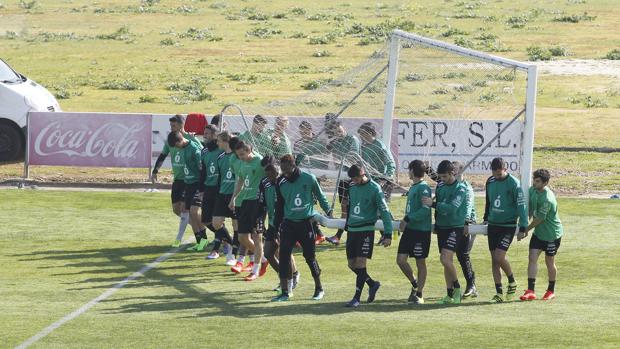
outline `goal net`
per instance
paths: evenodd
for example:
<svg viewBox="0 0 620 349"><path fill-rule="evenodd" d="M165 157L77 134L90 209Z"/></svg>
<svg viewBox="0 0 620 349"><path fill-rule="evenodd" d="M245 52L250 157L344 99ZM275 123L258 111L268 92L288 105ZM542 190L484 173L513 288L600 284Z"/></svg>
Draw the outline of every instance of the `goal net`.
<svg viewBox="0 0 620 349"><path fill-rule="evenodd" d="M465 173L475 185L481 186L490 172L490 161L498 156L507 161L510 172L521 177L524 188L530 185L536 82L536 71L534 66L396 30L385 46L369 54L368 58L340 77L310 81L303 86L309 92L287 100L276 100L263 105L231 105L223 109L224 127L236 133L245 134L259 153L273 155L278 158L285 153L292 153L302 167L334 183L339 177L346 178L346 169L353 164L361 164L370 176L388 186L408 187L407 166L414 159L428 161L433 168L442 160L457 160L466 165ZM296 71L321 69L299 66Z"/></svg>

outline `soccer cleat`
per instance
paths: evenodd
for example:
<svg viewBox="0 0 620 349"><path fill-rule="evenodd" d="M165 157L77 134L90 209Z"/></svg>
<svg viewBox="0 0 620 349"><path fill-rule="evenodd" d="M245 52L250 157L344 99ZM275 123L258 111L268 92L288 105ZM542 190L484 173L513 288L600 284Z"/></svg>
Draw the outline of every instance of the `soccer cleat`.
<svg viewBox="0 0 620 349"><path fill-rule="evenodd" d="M242 272L243 270L243 264L240 262L236 262L236 264L232 267L231 268L231 272L235 273L237 274Z"/></svg>
<svg viewBox="0 0 620 349"><path fill-rule="evenodd" d="M323 243L326 239L324 235L317 235L315 241L315 245L319 245Z"/></svg>
<svg viewBox="0 0 620 349"><path fill-rule="evenodd" d="M517 288L517 283L515 282L511 283L509 283L506 294L506 301L511 301L515 297Z"/></svg>
<svg viewBox="0 0 620 349"><path fill-rule="evenodd" d="M411 292L408 298L408 302L411 303L413 303L415 298L417 298L416 294L417 292L417 288L413 288L412 286Z"/></svg>
<svg viewBox="0 0 620 349"><path fill-rule="evenodd" d="M195 251L193 252L197 251L198 244L196 244L186 249L189 251Z"/></svg>
<svg viewBox="0 0 620 349"><path fill-rule="evenodd" d="M251 272L254 266L254 262L250 262L244 267L243 267L242 271L245 272Z"/></svg>
<svg viewBox="0 0 620 349"><path fill-rule="evenodd" d="M491 300L491 301L497 303L502 303L504 302L504 298L502 294L495 294Z"/></svg>
<svg viewBox="0 0 620 349"><path fill-rule="evenodd" d="M423 297L419 297L416 295L414 295L414 297L411 303L416 304L424 304L425 301L424 301Z"/></svg>
<svg viewBox="0 0 620 349"><path fill-rule="evenodd" d="M339 240L338 236L335 235L327 238L326 237L326 241L337 246L340 244L340 238Z"/></svg>
<svg viewBox="0 0 620 349"><path fill-rule="evenodd" d="M282 291L280 283L279 285L278 283L277 287L276 287L272 289L273 291L279 293L277 294L281 294Z"/></svg>
<svg viewBox="0 0 620 349"><path fill-rule="evenodd" d="M266 260L265 262L261 263L261 266L259 272L259 276L263 276L267 271L269 264Z"/></svg>
<svg viewBox="0 0 620 349"><path fill-rule="evenodd" d="M194 246L192 248L193 251L199 252L203 251L208 243L208 241L206 238L202 238L204 239L201 239L199 243L198 243Z"/></svg>
<svg viewBox="0 0 620 349"><path fill-rule="evenodd" d="M439 304L454 304L454 299L452 297L446 296L445 296L436 303Z"/></svg>
<svg viewBox="0 0 620 349"><path fill-rule="evenodd" d="M520 298L521 301L527 301L536 300L537 298L536 294L535 294L534 290L529 290L529 289L525 291L525 292Z"/></svg>
<svg viewBox="0 0 620 349"><path fill-rule="evenodd" d="M542 299L543 300L551 300L556 298L556 297L553 291L547 290L544 295Z"/></svg>
<svg viewBox="0 0 620 349"><path fill-rule="evenodd" d="M176 240L172 243L171 247L177 248L181 246L181 240Z"/></svg>
<svg viewBox="0 0 620 349"><path fill-rule="evenodd" d="M282 302L289 301L290 297L288 294L279 294L278 296L271 298L271 302Z"/></svg>
<svg viewBox="0 0 620 349"><path fill-rule="evenodd" d="M228 266L235 266L236 264L237 263L235 258L233 257L227 257L226 263L224 263Z"/></svg>
<svg viewBox="0 0 620 349"><path fill-rule="evenodd" d="M471 285L467 285L466 289L462 296L462 298L466 298L471 297L473 298L478 297L479 294L478 293L475 284L469 284Z"/></svg>
<svg viewBox="0 0 620 349"><path fill-rule="evenodd" d="M454 304L460 304L461 302L462 297L461 294L461 290L460 288L456 288L454 289L453 298Z"/></svg>
<svg viewBox="0 0 620 349"><path fill-rule="evenodd" d="M292 286L292 289L295 289L299 283L300 281L300 273L298 270L296 274L294 274Z"/></svg>
<svg viewBox="0 0 620 349"><path fill-rule="evenodd" d="M345 304L345 307L352 308L356 308L360 306L360 301L354 298L352 300Z"/></svg>
<svg viewBox="0 0 620 349"><path fill-rule="evenodd" d="M322 290L315 290L315 292L313 296L312 295L312 300L321 300L324 296L324 290L320 289Z"/></svg>
<svg viewBox="0 0 620 349"><path fill-rule="evenodd" d="M381 285L379 281L375 281L374 285L373 286L369 288L369 294L367 299L367 303L372 303L375 299L376 294L379 289Z"/></svg>
<svg viewBox="0 0 620 349"><path fill-rule="evenodd" d="M216 259L220 257L219 253L216 251L212 251L206 258L206 259L211 260Z"/></svg>
<svg viewBox="0 0 620 349"><path fill-rule="evenodd" d="M258 275L253 273L251 273L245 277L244 280L249 282L254 281L258 278Z"/></svg>

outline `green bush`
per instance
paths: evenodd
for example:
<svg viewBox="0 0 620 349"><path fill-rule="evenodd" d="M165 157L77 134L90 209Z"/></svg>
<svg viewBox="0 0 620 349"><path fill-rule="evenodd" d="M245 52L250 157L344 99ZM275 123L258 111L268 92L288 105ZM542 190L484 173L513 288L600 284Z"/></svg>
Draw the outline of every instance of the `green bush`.
<svg viewBox="0 0 620 349"><path fill-rule="evenodd" d="M552 56L552 54L548 49L538 46L530 46L526 49L527 53L529 62L530 61L546 61L551 60Z"/></svg>
<svg viewBox="0 0 620 349"><path fill-rule="evenodd" d="M605 58L611 60L620 60L620 49L613 49L606 54Z"/></svg>

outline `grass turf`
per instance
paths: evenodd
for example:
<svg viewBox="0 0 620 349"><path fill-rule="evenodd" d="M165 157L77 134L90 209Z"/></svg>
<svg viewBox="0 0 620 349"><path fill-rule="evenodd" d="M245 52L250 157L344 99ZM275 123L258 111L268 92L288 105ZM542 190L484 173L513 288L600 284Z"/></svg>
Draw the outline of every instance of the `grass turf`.
<svg viewBox="0 0 620 349"><path fill-rule="evenodd" d="M547 302L492 304L488 302L494 292L485 237L479 236L472 251L481 297L460 306L441 306L432 304L446 292L434 238L429 261L429 277L425 294L428 304L416 307L405 304L410 286L395 264L396 247L375 249L375 256L369 265L369 273L383 285L374 304L351 310L342 307L354 292L354 275L347 269L343 247L321 246L318 253L326 295L322 302L311 301L312 281L301 254L296 254L303 279L291 303L274 304L269 302L278 279L272 271L255 283L246 283L229 272L221 260L205 261L206 253L178 253L82 315L59 328L33 346L40 347L236 347L247 345L275 348L308 347L402 347L414 345L425 347L483 346L488 347L616 347L620 339L620 302L613 294L620 284L616 276L620 263L620 244L615 237L615 225L620 217L620 201L573 199L560 199L560 213L566 232L557 259L559 269L556 300ZM78 192L2 190L1 195L2 229L0 233L0 307L0 347L13 347L92 299L166 252L175 234L177 219L169 212L169 195L161 193ZM526 287L527 242L515 243L508 254L521 289ZM538 292L542 296L547 280L544 265L539 265ZM404 200L397 198L391 205L396 217L402 214ZM483 199L477 198L479 213Z"/></svg>

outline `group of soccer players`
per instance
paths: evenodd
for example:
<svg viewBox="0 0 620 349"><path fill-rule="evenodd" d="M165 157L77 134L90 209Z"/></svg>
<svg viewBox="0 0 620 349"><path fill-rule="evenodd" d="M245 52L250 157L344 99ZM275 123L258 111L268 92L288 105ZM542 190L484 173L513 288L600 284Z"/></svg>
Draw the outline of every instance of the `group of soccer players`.
<svg viewBox="0 0 620 349"><path fill-rule="evenodd" d="M361 139L348 134L341 123L328 117L326 121L329 143L322 146L307 121L300 124L301 139L292 145L286 133L288 118L277 118L273 130L265 130L268 121L260 115L255 116L251 128L238 137L217 127L220 118L216 115L205 128L203 142L183 130L184 116L176 115L170 119L171 130L152 174L154 180L167 154L171 155L174 180L171 193L173 212L180 217L179 230L173 246L180 247L187 224L191 225L196 241L191 250L204 251L207 245L207 228L215 234L213 247L206 259L218 259L222 248L233 273L249 272L244 279L251 282L265 274L269 265L278 273L280 281L274 301L288 301L301 276L292 253L295 245L300 246L316 287L312 299L319 300L324 296L320 267L316 257L315 245L324 239L315 220L317 202L327 217L332 217L332 210L316 177L299 166L304 163L318 169L326 164L312 155L330 153L337 159L359 154L352 162L360 158L375 170L372 174L366 172L365 166L354 164L347 168L348 180L338 183L345 227L327 241L338 244L344 231L348 233L346 247L348 266L356 275L355 294L346 307L359 307L364 286L368 285L367 303L372 303L381 285L368 274L367 264L373 253L376 223L380 219L383 225L379 244L388 247L392 244L393 219L387 201L391 192L390 178L395 170L393 158L383 143L377 139L374 125L365 122L358 130ZM412 184L407 194L406 210L397 230L403 231L395 261L412 286L408 302L424 304L423 293L427 275L426 260L429 254L432 232L436 233L447 293L438 303L459 304L462 298L478 296L470 253L475 237L467 227L476 223L473 188L463 177L463 164L446 160L439 163L436 171L423 161L413 160L408 167ZM548 187L550 176L546 169L534 171L534 179L527 204L518 179L508 173L504 159L496 158L491 162L492 175L487 181L483 224L487 225L488 242L496 291L493 302L502 302L515 298L517 283L506 255L515 235L519 241L533 231L529 246L528 287L520 300L534 300L538 257L545 252L549 284L543 299L553 299L556 273L555 258L563 233L554 194ZM467 285L462 293L454 260L456 254ZM232 220L233 234L224 225L226 217ZM436 182L435 193L425 180L425 176ZM502 282L502 270L509 281L505 293ZM416 260L416 274L409 263L409 256ZM251 261L244 266L246 255Z"/></svg>

